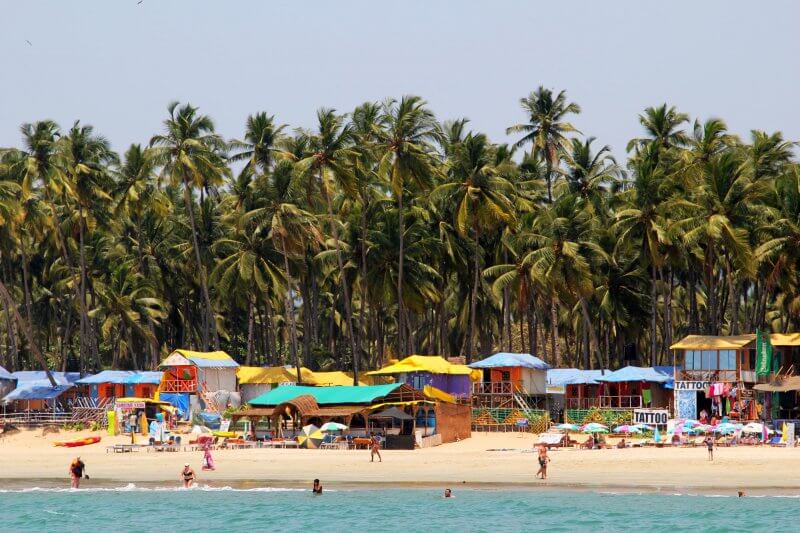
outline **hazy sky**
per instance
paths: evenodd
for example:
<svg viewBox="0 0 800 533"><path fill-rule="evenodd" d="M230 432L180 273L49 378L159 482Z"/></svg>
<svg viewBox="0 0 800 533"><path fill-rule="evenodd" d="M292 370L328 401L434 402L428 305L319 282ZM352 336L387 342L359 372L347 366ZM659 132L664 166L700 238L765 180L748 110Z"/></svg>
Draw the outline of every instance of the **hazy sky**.
<svg viewBox="0 0 800 533"><path fill-rule="evenodd" d="M440 119L470 117L474 129L484 131L496 142L510 141L504 128L524 119L517 100L539 85L563 90L584 108L575 125L622 156L627 139L640 133L637 115L643 108L667 101L696 118L723 117L734 132L746 135L750 129L782 130L789 139L800 139L800 107L797 103L800 75L799 1L548 1L329 1L325 2L223 1L115 0L4 0L0 6L0 146L19 145L19 124L49 117L67 128L76 118L93 125L121 151L133 142L146 143L161 127L169 100L189 101L211 115L226 138L240 136L247 115L262 109L293 126L313 126L316 109L325 105L346 112L362 102L411 93L423 96Z"/></svg>

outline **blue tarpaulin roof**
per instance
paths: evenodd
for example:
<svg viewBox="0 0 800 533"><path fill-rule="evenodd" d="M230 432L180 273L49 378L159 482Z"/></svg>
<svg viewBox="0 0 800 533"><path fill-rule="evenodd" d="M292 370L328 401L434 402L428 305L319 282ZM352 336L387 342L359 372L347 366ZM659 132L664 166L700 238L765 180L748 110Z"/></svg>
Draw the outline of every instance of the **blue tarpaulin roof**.
<svg viewBox="0 0 800 533"><path fill-rule="evenodd" d="M20 387L24 382L43 381L50 384L45 371L19 371L12 373L12 376L18 380ZM57 372L53 371L51 373L57 384L62 385L73 384L80 378L80 374L77 372Z"/></svg>
<svg viewBox="0 0 800 533"><path fill-rule="evenodd" d="M76 383L86 385L107 383L116 384L137 384L141 383L154 384L159 384L163 373L159 371L144 371L146 372L134 371L106 370L94 375L85 377L76 381Z"/></svg>
<svg viewBox="0 0 800 533"><path fill-rule="evenodd" d="M60 385L56 387L49 386L49 381L46 385L38 381L25 383L11 392L2 399L5 404L17 400L42 400L56 398L66 391L73 387L73 385Z"/></svg>
<svg viewBox="0 0 800 533"><path fill-rule="evenodd" d="M525 353L513 353L499 352L487 358L469 365L472 368L482 369L487 368L512 367L522 367L540 370L546 370L550 368L548 364L536 357Z"/></svg>
<svg viewBox="0 0 800 533"><path fill-rule="evenodd" d="M613 382L649 382L664 383L671 380L671 378L662 373L657 371L652 367L645 367L628 366L602 376L598 381Z"/></svg>
<svg viewBox="0 0 800 533"><path fill-rule="evenodd" d="M584 370L571 368L565 369L549 369L547 372L547 384L552 386L579 385L585 384L594 385L599 384L599 379L603 374L603 370ZM607 374L610 372L606 370L605 373Z"/></svg>
<svg viewBox="0 0 800 533"><path fill-rule="evenodd" d="M0 379L9 380L11 380L16 379L13 375L0 365Z"/></svg>

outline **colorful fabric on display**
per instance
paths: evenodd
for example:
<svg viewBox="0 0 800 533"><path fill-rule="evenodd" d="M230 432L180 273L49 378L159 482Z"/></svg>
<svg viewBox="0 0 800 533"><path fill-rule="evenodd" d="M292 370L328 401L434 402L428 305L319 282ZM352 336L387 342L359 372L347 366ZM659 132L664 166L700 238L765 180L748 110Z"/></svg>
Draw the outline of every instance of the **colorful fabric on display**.
<svg viewBox="0 0 800 533"><path fill-rule="evenodd" d="M642 394L643 402L647 405L651 404L652 396L651 390L647 389L646 389L642 391Z"/></svg>

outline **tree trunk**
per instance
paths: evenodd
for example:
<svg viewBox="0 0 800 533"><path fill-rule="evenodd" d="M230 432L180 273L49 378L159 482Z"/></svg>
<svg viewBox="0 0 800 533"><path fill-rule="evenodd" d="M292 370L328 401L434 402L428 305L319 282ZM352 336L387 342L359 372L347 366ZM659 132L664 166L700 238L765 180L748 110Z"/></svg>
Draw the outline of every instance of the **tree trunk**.
<svg viewBox="0 0 800 533"><path fill-rule="evenodd" d="M476 224L474 228L475 234L474 264L473 262L474 273L473 284L470 305L470 319L467 344L466 357L466 363L471 364L474 347L474 340L476 320L477 293L479 280L479 245L480 231Z"/></svg>
<svg viewBox="0 0 800 533"><path fill-rule="evenodd" d="M360 336L361 334L366 342L361 343L366 346L365 353L367 361L370 361L371 344L371 340L369 328L369 323L366 315L367 289L366 285L367 269L366 264L367 258L366 241L367 243L366 234L367 228L366 219L367 203L365 198L362 198L362 202L360 218L361 232L361 268L360 291L360 308L359 315L361 326Z"/></svg>
<svg viewBox="0 0 800 533"><path fill-rule="evenodd" d="M657 344L657 331L656 327L657 319L657 310L656 271L655 266L651 265L651 310L650 339L651 343L650 350L651 367L656 365Z"/></svg>
<svg viewBox="0 0 800 533"><path fill-rule="evenodd" d="M292 299L293 282L290 269L285 238L285 235L281 234L281 241L286 277L286 285L285 310L289 324L290 342L290 354L297 373L297 384L302 383L300 367L301 367L297 346L297 335L295 319L294 305Z"/></svg>
<svg viewBox="0 0 800 533"><path fill-rule="evenodd" d="M79 306L81 314L81 345L79 357L79 372L82 377L85 373L86 357L89 345L89 321L88 312L86 308L86 265L85 254L84 229L83 206L79 203L79 260L80 264L79 299Z"/></svg>
<svg viewBox="0 0 800 533"><path fill-rule="evenodd" d="M671 267L668 270L667 279L668 285L665 297L665 348L667 351L672 344L673 325L672 322L672 303L673 289L674 273Z"/></svg>
<svg viewBox="0 0 800 533"><path fill-rule="evenodd" d="M206 310L206 326L203 333L203 349L208 350L210 340L213 336L214 346L215 350L219 350L220 346L218 334L216 327L215 316L210 298L205 267L201 259L201 255L194 215L193 202L191 195L191 187L186 177L184 177L184 198L187 207L190 223L194 253L200 278L202 293Z"/></svg>
<svg viewBox="0 0 800 533"><path fill-rule="evenodd" d="M601 355L599 343L589 312L588 304L585 298L581 297L579 301L584 322L584 328L587 330L592 350L598 362L601 362Z"/></svg>
<svg viewBox="0 0 800 533"><path fill-rule="evenodd" d="M558 304L556 296L551 296L551 306L550 304L551 317L552 349L553 359L556 368L560 368L562 363L561 358L559 343L558 313L557 306Z"/></svg>
<svg viewBox="0 0 800 533"><path fill-rule="evenodd" d="M0 280L0 298L4 299L6 303L6 312L10 311L13 315L24 335L37 362L45 372L48 379L53 387L58 386L50 371L46 360L35 341L32 330L28 329L27 324L21 316L11 296L4 283Z"/></svg>
<svg viewBox="0 0 800 533"><path fill-rule="evenodd" d="M338 228L334 218L332 202L324 180L322 169L320 169L319 178L327 206L330 219L330 224L336 247L336 254L343 292L347 329L352 356L353 368L353 376L354 386L358 386L359 364L360 354L357 348L357 344L353 327L353 321L350 297L350 293L343 264L339 242Z"/></svg>
<svg viewBox="0 0 800 533"><path fill-rule="evenodd" d="M404 263L404 230L403 192L402 189L398 195L398 204L399 241L397 292L397 344L398 348L396 356L399 360L404 357L406 348L404 334L404 318L403 289Z"/></svg>
<svg viewBox="0 0 800 533"><path fill-rule="evenodd" d="M246 365L251 366L254 352L254 309L253 298L249 296L248 299L248 329L247 346Z"/></svg>

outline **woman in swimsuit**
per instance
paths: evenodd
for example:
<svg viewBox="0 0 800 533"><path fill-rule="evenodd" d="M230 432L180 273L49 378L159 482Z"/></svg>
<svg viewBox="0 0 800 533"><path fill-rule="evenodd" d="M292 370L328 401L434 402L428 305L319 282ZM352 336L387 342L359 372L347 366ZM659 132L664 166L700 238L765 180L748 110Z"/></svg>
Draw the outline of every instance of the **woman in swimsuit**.
<svg viewBox="0 0 800 533"><path fill-rule="evenodd" d="M375 461L374 460L374 456L377 455L379 459L379 462L383 462L379 451L380 449L380 442L375 435L370 435L371 462Z"/></svg>
<svg viewBox="0 0 800 533"><path fill-rule="evenodd" d="M183 470L181 474L184 484L184 488L190 488L195 479L195 473L188 463L186 463Z"/></svg>
<svg viewBox="0 0 800 533"><path fill-rule="evenodd" d="M313 495L314 494L322 494L323 489L319 479L314 479L312 490Z"/></svg>
<svg viewBox="0 0 800 533"><path fill-rule="evenodd" d="M81 461L80 457L76 457L74 461L70 464L71 487L76 489L79 488L80 481L84 474L85 464Z"/></svg>
<svg viewBox="0 0 800 533"><path fill-rule="evenodd" d="M547 448L543 445L539 447L538 460L540 467L537 472L536 477L540 477L541 474L541 479L546 479L547 471L547 464L550 460L547 454Z"/></svg>

